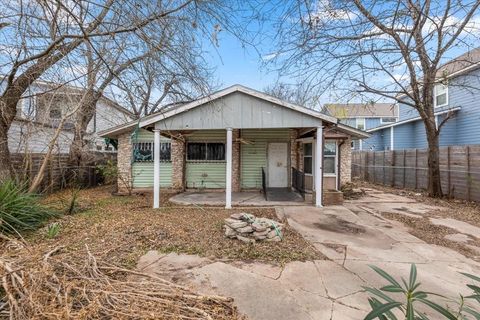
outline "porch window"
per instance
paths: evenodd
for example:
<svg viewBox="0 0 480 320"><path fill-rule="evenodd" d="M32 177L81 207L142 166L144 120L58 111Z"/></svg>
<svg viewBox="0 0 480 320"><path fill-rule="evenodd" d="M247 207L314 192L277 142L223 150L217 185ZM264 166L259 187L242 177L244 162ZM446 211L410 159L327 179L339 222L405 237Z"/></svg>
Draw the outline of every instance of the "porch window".
<svg viewBox="0 0 480 320"><path fill-rule="evenodd" d="M140 142L133 144L133 157L135 162L154 162L154 142ZM171 142L160 142L160 161L166 162L171 160Z"/></svg>
<svg viewBox="0 0 480 320"><path fill-rule="evenodd" d="M324 161L323 166L324 174L329 175L336 175L336 166L337 160L336 162L337 153L336 142L334 141L326 141L324 148Z"/></svg>
<svg viewBox="0 0 480 320"><path fill-rule="evenodd" d="M225 161L225 143L187 143L187 160L194 161Z"/></svg>
<svg viewBox="0 0 480 320"><path fill-rule="evenodd" d="M439 107L444 106L448 104L448 86L440 83L434 86L434 103L435 107Z"/></svg>
<svg viewBox="0 0 480 320"><path fill-rule="evenodd" d="M312 174L313 172L313 150L312 143L306 143L304 144L304 148L303 163L304 173L308 174Z"/></svg>

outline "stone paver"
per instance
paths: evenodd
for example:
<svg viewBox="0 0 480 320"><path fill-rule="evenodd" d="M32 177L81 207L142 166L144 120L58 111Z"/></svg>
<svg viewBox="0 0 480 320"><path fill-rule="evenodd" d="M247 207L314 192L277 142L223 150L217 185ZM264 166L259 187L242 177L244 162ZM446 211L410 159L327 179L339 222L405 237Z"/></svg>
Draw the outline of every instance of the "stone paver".
<svg viewBox="0 0 480 320"><path fill-rule="evenodd" d="M460 272L479 274L480 264L448 248L428 244L408 233L408 229L399 222L387 220L380 215L382 209L420 217L432 208L408 198L376 191L368 191L367 196L359 200L348 201L345 205L316 208L309 206L283 206L277 209L277 214L331 260L293 262L280 266L251 262L222 262L194 256L172 254L160 254L152 250L140 259L137 267L145 272L162 275L174 281L191 287L197 291L208 294L219 294L232 297L241 312L250 319L275 320L289 319L308 320L362 319L369 311L368 295L362 290L362 286L380 287L387 283L368 266L376 265L396 277L408 277L411 262L418 267L418 278L424 290L438 292L451 297L470 293L465 284L470 283ZM475 227L449 221L449 226L457 226L459 234L476 234Z"/></svg>
<svg viewBox="0 0 480 320"><path fill-rule="evenodd" d="M433 224L438 225L445 226L454 229L459 232L465 234L470 235L477 238L480 238L480 229L479 227L473 226L468 223L454 219L450 218L430 218L430 220Z"/></svg>

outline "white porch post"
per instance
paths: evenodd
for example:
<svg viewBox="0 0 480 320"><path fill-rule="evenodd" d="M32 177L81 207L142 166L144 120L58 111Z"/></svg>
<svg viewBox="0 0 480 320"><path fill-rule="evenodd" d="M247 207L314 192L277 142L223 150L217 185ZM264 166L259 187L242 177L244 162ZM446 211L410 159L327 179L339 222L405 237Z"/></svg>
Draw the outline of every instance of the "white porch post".
<svg viewBox="0 0 480 320"><path fill-rule="evenodd" d="M154 195L153 208L159 208L160 206L160 130L158 129L154 129L154 184L153 191Z"/></svg>
<svg viewBox="0 0 480 320"><path fill-rule="evenodd" d="M316 207L322 207L323 185L322 187L323 175L323 130L322 126L318 126L316 132L315 156L315 190L316 194L315 199L315 203Z"/></svg>
<svg viewBox="0 0 480 320"><path fill-rule="evenodd" d="M229 209L231 208L232 188L232 128L227 128L227 133L226 154L226 204L225 208Z"/></svg>

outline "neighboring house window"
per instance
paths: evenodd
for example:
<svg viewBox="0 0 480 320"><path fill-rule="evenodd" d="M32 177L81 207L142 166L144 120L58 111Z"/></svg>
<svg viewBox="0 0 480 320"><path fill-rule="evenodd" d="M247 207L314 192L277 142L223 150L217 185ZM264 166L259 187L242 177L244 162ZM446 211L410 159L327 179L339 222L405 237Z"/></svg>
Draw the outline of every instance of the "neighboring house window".
<svg viewBox="0 0 480 320"><path fill-rule="evenodd" d="M336 173L336 163L337 151L336 142L334 141L326 141L325 145L324 146L324 161L323 166L324 174L329 175L335 175Z"/></svg>
<svg viewBox="0 0 480 320"><path fill-rule="evenodd" d="M313 150L312 143L305 143L304 146L303 151L304 149L303 156L303 163L304 173L307 174L312 174L313 172Z"/></svg>
<svg viewBox="0 0 480 320"><path fill-rule="evenodd" d="M55 119L53 120L61 119L62 115L62 113L60 109L58 108L52 108L51 110L50 108L49 115L50 119Z"/></svg>
<svg viewBox="0 0 480 320"><path fill-rule="evenodd" d="M133 154L135 162L149 162L154 161L154 142L140 142L133 144ZM160 142L160 161L171 161L171 142Z"/></svg>
<svg viewBox="0 0 480 320"><path fill-rule="evenodd" d="M357 118L356 121L356 128L360 130L365 130L365 118Z"/></svg>
<svg viewBox="0 0 480 320"><path fill-rule="evenodd" d="M381 123L392 123L396 122L396 118L394 117L382 117L381 119Z"/></svg>
<svg viewBox="0 0 480 320"><path fill-rule="evenodd" d="M448 104L448 86L441 84L436 84L434 88L434 105L435 107L439 107L444 106Z"/></svg>
<svg viewBox="0 0 480 320"><path fill-rule="evenodd" d="M225 143L187 143L187 160L196 161L225 161Z"/></svg>

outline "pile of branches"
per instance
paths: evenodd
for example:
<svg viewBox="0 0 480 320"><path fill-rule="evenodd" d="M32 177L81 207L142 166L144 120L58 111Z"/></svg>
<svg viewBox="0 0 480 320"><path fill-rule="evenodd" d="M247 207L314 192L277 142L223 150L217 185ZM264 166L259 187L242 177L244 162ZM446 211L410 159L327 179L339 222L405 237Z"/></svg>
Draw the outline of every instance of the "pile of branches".
<svg viewBox="0 0 480 320"><path fill-rule="evenodd" d="M0 296L0 319L100 319L240 319L232 300L224 297L199 295L184 287L158 277L100 262L87 249L85 257L81 259L70 259L64 254L57 254L61 248L56 248L42 256L18 258L0 256L0 275L1 279Z"/></svg>

